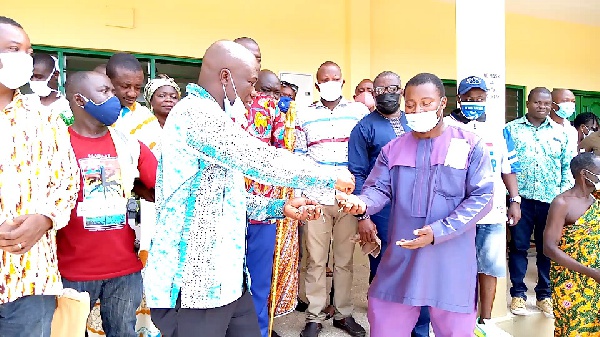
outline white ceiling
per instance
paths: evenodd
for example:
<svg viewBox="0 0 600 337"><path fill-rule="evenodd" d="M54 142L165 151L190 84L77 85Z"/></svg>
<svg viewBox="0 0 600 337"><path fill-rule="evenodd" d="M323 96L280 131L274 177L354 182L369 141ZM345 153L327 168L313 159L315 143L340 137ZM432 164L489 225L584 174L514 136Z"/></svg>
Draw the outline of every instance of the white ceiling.
<svg viewBox="0 0 600 337"><path fill-rule="evenodd" d="M596 26L600 26L600 0L505 0L507 12L527 15L536 17L569 22ZM456 0L439 0L439 1L456 3ZM497 1L495 0L481 0L482 6L484 6L485 1Z"/></svg>

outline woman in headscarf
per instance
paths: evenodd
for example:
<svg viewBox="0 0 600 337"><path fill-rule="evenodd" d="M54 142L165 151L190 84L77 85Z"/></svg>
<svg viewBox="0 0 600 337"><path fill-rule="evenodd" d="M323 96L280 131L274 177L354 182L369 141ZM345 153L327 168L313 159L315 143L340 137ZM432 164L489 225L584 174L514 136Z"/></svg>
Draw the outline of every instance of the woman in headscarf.
<svg viewBox="0 0 600 337"><path fill-rule="evenodd" d="M174 80L166 75L160 74L156 78L149 81L145 87L144 92L144 97L150 110L156 117L161 127L162 128L170 111L181 98L181 93L180 88Z"/></svg>

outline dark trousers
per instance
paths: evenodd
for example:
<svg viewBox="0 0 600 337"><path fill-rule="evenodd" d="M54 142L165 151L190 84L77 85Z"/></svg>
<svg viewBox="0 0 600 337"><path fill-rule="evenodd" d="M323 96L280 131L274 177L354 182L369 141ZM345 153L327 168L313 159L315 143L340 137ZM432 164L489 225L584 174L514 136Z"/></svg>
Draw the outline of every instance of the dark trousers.
<svg viewBox="0 0 600 337"><path fill-rule="evenodd" d="M376 226L377 232L382 244L380 253L376 259L369 254L370 268L369 284L374 278L381 259L388 246L388 225L389 221L388 217L377 214L378 215L371 216L371 219ZM416 324L411 334L411 337L429 337L430 323L430 318L429 307L422 307ZM380 213L389 214L389 210L385 210Z"/></svg>
<svg viewBox="0 0 600 337"><path fill-rule="evenodd" d="M250 293L246 291L239 299L227 305L221 307L208 309L181 309L181 294L176 303L176 307L172 309L151 309L151 317L154 324L161 332L161 337L260 337L261 335L253 302Z"/></svg>
<svg viewBox="0 0 600 337"><path fill-rule="evenodd" d="M100 313L102 320L102 327L107 337L137 337L136 328L136 311L142 300L142 290L143 286L141 272L137 272L128 275L104 280L75 282L63 278L63 284L65 288L71 288L81 292L88 292L90 295L90 310L94 306L98 299L100 300Z"/></svg>
<svg viewBox="0 0 600 337"><path fill-rule="evenodd" d="M266 223L262 224L249 224L247 231L247 246L246 261L251 280L251 289L252 297L257 315L262 337L268 337L269 317L268 301L271 291L273 262L276 239L276 224L272 223Z"/></svg>
<svg viewBox="0 0 600 337"><path fill-rule="evenodd" d="M551 292L549 276L550 266L550 259L543 254L543 234L546 224L546 220L549 208L549 204L544 202L523 198L521 206L522 217L516 226L509 227L511 238L509 245L508 263L510 279L512 284L510 291L511 297L520 297L526 299L527 288L524 282L528 264L527 254L530 247L530 239L533 233L536 249L536 263L538 271L538 282L535 291L537 300L542 300L551 297Z"/></svg>
<svg viewBox="0 0 600 337"><path fill-rule="evenodd" d="M56 296L34 295L23 297L8 303L0 304L0 336L37 337L50 337L52 320L56 306Z"/></svg>

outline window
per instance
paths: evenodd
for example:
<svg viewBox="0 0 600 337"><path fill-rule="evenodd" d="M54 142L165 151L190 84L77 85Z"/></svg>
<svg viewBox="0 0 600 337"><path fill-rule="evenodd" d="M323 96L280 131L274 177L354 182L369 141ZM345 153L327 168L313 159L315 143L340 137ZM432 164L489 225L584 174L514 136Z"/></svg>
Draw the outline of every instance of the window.
<svg viewBox="0 0 600 337"><path fill-rule="evenodd" d="M579 114L587 112L591 112L600 118L600 92L596 92L576 90L570 90L575 94L576 98L576 114ZM572 121L575 117L574 115L571 119Z"/></svg>
<svg viewBox="0 0 600 337"><path fill-rule="evenodd" d="M183 91L188 83L197 81L201 64L201 59L183 58L142 54L134 54L142 65L147 78L155 78L157 74L165 74L175 79ZM58 58L60 75L59 86L60 90L64 93L64 84L68 76L74 72L92 70L99 65L105 64L114 52L91 50L73 49L69 49L46 46L34 46L34 52L45 52ZM141 94L137 101L144 103Z"/></svg>
<svg viewBox="0 0 600 337"><path fill-rule="evenodd" d="M525 104L526 100L525 95L525 86L520 86L507 84L505 90L506 101L505 112L505 121L508 122L524 115L525 113ZM457 102L457 83L453 80L441 80L444 84L445 89L448 100L447 107L444 114L446 117L452 111L458 107Z"/></svg>

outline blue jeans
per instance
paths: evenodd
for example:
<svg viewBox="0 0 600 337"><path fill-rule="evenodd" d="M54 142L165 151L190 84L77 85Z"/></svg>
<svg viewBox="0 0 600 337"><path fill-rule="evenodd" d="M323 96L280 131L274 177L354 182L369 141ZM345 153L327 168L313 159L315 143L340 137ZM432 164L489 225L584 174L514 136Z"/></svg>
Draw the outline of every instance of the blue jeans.
<svg viewBox="0 0 600 337"><path fill-rule="evenodd" d="M526 299L527 288L524 282L524 278L526 273L528 264L527 253L530 246L530 239L533 233L536 247L536 261L538 272L538 282L535 291L537 300L542 300L551 297L551 292L549 276L550 266L550 259L543 254L543 234L546 224L546 220L549 208L549 204L544 202L523 198L521 206L522 217L517 225L509 227L511 235L511 240L509 244L508 264L511 283L510 293L512 297L519 297Z"/></svg>
<svg viewBox="0 0 600 337"><path fill-rule="evenodd" d="M247 232L247 246L246 261L251 280L251 289L252 298L255 308L262 337L268 337L269 316L268 305L268 301L271 290L273 262L275 248L276 234L276 224L265 223L263 224L249 224Z"/></svg>
<svg viewBox="0 0 600 337"><path fill-rule="evenodd" d="M63 278L63 284L65 288L71 288L81 292L88 292L90 295L90 310L99 298L100 301L100 312L102 319L102 327L107 337L138 337L135 330L136 320L136 311L140 304L142 299L142 290L143 286L141 272L137 272L125 276L102 280L77 282L67 280Z"/></svg>
<svg viewBox="0 0 600 337"><path fill-rule="evenodd" d="M20 298L12 302L0 304L0 336L29 337L50 337L51 329L51 324L54 312L56 308L56 296L34 295Z"/></svg>

